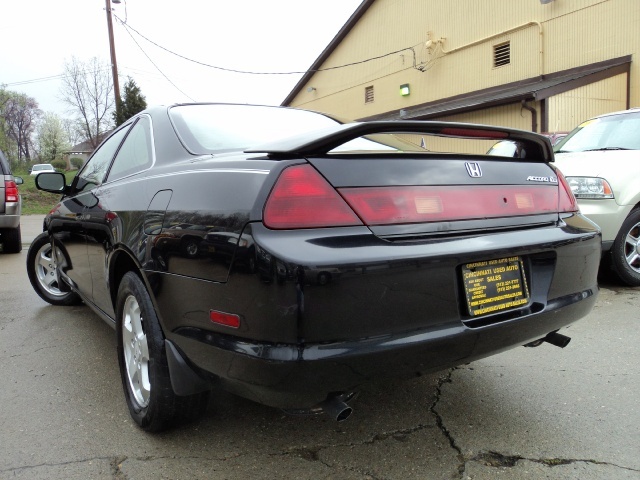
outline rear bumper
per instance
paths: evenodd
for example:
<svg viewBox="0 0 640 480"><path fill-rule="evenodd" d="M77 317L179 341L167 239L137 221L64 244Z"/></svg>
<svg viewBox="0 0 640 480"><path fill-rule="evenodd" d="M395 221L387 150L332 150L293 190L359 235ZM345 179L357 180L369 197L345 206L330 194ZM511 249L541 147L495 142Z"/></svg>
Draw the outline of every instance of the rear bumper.
<svg viewBox="0 0 640 480"><path fill-rule="evenodd" d="M601 246L599 229L580 215L573 215L564 224L507 232L498 232L412 242L387 242L356 228L330 231L273 232L255 224L251 233L256 246L256 273L232 268L228 281L219 283L154 271L146 272L165 334L194 368L232 392L268 405L290 409L310 407L325 400L328 394L354 390L362 383L378 378L411 376L462 364L534 341L571 324L588 313L596 302ZM522 257L531 298L527 305L504 312L478 317L469 316L461 279L461 266L466 263L515 256ZM234 330L209 321L210 309L239 315L241 326Z"/></svg>
<svg viewBox="0 0 640 480"><path fill-rule="evenodd" d="M20 224L21 203L9 203L5 205L5 213L0 213L0 228L9 228L13 229L18 227Z"/></svg>
<svg viewBox="0 0 640 480"><path fill-rule="evenodd" d="M590 289L552 302L544 312L477 329L468 328L463 325L446 326L407 333L325 344L283 345L248 342L225 335L215 335L196 329L185 329L175 332L181 337L177 343L200 368L214 374L214 381L228 391L264 404L285 409L308 408L321 403L329 394L355 391L359 385L369 381L390 378L409 378L421 373L433 372L476 360L531 342L570 324L587 314L594 305L597 295L597 286L593 285Z"/></svg>

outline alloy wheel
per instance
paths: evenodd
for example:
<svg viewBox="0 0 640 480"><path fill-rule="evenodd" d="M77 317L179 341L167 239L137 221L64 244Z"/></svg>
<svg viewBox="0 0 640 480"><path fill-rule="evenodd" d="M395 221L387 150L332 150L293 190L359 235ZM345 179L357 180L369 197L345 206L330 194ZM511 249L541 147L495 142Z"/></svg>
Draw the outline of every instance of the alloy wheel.
<svg viewBox="0 0 640 480"><path fill-rule="evenodd" d="M125 301L123 313L123 323L122 334L124 357L128 381L135 400L142 409L149 404L151 389L149 373L149 349L146 334L143 327L144 322L137 299L133 295L129 295Z"/></svg>
<svg viewBox="0 0 640 480"><path fill-rule="evenodd" d="M59 249L54 249L49 242L39 249L35 257L35 271L38 282L43 289L52 296L61 297L67 294L67 292L61 291L59 287L60 283L58 275L58 267L63 268L66 266L66 261Z"/></svg>

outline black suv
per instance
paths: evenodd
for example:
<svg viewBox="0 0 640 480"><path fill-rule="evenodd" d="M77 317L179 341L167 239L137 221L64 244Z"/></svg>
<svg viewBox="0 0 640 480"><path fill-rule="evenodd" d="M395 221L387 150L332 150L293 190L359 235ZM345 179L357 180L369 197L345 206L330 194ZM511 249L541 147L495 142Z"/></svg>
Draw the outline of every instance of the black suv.
<svg viewBox="0 0 640 480"><path fill-rule="evenodd" d="M14 177L11 173L9 162L1 150L0 152L0 252L11 253L16 253L20 252L22 248L20 224L21 204L21 198L19 194L17 186L23 183L22 177Z"/></svg>

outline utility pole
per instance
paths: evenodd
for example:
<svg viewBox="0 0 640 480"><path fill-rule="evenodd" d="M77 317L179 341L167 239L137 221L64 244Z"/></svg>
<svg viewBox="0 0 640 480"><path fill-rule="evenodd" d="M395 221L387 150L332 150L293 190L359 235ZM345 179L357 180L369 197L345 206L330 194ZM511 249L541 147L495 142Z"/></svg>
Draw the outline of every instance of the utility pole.
<svg viewBox="0 0 640 480"><path fill-rule="evenodd" d="M106 12L107 18L109 39L111 63L112 71L114 92L115 98L116 110L119 111L121 101L119 85L116 56L114 40L111 5L111 0L105 0L106 4ZM116 4L120 3L120 0L113 0Z"/></svg>

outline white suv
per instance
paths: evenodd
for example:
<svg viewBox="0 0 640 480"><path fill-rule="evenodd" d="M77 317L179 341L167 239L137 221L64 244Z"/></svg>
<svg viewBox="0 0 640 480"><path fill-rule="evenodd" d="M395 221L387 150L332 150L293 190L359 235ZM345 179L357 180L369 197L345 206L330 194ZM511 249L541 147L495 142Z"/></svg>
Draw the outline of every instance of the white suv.
<svg viewBox="0 0 640 480"><path fill-rule="evenodd" d="M611 265L621 280L629 285L640 286L640 108L598 116L583 123L554 147L556 164L565 176L577 199L582 213L602 228L603 260Z"/></svg>

